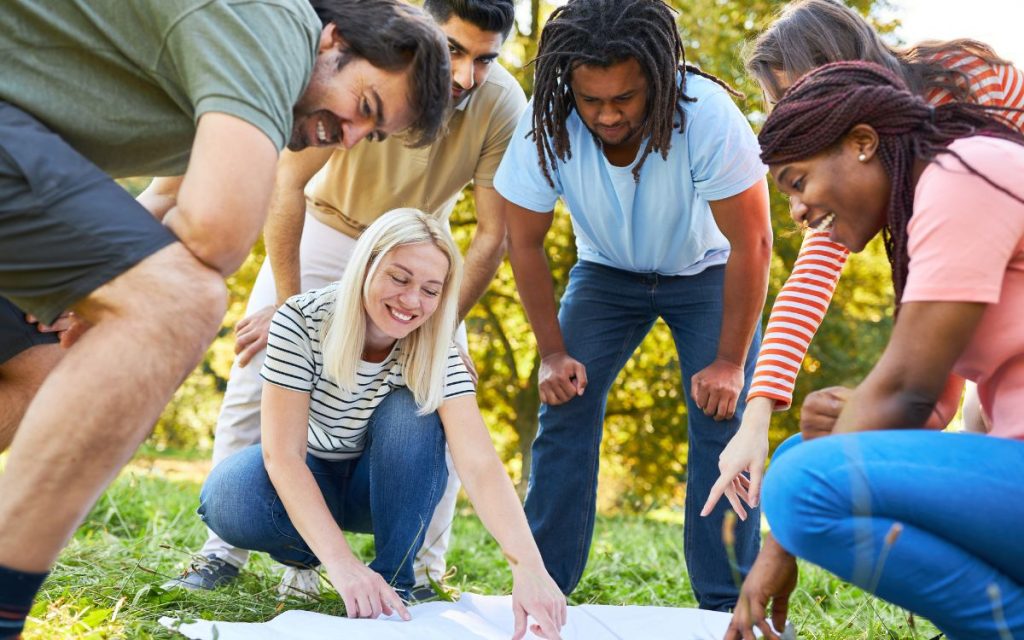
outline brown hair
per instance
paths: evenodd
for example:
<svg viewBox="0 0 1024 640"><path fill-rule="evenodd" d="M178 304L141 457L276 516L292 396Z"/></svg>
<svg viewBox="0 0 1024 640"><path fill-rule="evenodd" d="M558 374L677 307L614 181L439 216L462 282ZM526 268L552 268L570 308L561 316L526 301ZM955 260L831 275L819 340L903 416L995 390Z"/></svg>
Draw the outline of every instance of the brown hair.
<svg viewBox="0 0 1024 640"><path fill-rule="evenodd" d="M988 45L973 40L927 41L906 49L895 49L885 44L879 35L858 12L835 0L796 0L786 5L772 24L756 38L746 51L745 66L762 87L767 102L776 102L783 92L775 74L780 73L789 78L795 79L816 68L832 62L859 60L878 64L900 77L911 91L922 95L937 89L945 89L958 101L976 102L970 91L968 78L963 72L943 67L942 58L964 52L974 55L991 64L1010 64L998 56Z"/></svg>
<svg viewBox="0 0 1024 640"><path fill-rule="evenodd" d="M901 298L908 272L907 227L913 211L915 163L920 160L929 162L942 153L953 156L970 172L998 190L1023 203L1024 198L995 183L948 147L954 140L977 135L992 136L1024 144L1024 135L1000 115L996 108L961 102L952 102L936 107L910 91L900 77L876 64L857 61L833 63L819 68L803 77L787 91L767 119L758 137L762 149L761 158L764 163L774 165L806 159L835 147L855 125L864 124L871 126L879 136L878 157L892 184L883 236L892 269L897 301ZM1019 109L997 108L1006 111L1023 111Z"/></svg>

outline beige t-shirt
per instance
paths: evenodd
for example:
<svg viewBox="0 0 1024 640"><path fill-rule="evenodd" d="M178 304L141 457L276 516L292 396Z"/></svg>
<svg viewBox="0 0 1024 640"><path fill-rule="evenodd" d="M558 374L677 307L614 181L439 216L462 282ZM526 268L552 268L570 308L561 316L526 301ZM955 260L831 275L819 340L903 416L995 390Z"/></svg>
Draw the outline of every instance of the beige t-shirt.
<svg viewBox="0 0 1024 640"><path fill-rule="evenodd" d="M512 75L496 63L485 82L454 110L448 122L448 132L429 146L417 149L408 148L402 136L392 136L381 142L363 142L348 150L338 149L309 183L305 191L308 209L318 220L352 237L357 237L370 223L389 210L401 207L417 208L441 218L447 218L460 191L472 180L476 185L490 187L499 164L526 104L525 94Z"/></svg>

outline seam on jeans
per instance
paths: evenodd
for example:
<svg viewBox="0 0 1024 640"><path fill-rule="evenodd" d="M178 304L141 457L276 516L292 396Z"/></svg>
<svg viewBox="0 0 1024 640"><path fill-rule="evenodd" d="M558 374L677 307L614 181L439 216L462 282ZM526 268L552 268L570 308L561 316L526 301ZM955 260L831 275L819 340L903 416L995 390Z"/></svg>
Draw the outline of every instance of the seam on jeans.
<svg viewBox="0 0 1024 640"><path fill-rule="evenodd" d="M578 534L576 547L578 551L573 572L575 577L573 587L579 584L586 566L589 549L585 536L589 535L591 544L596 526L596 495L589 505L590 512L584 511L583 520L577 528ZM599 400L599 411L600 423L597 433L601 435L596 446L597 450L592 456L593 461L587 480L594 483L594 490L596 494L596 481L590 481L599 472L600 462L600 441L603 437L605 414L606 395L605 400ZM628 345L638 329L634 325L626 335L620 345L616 361L621 361ZM625 362L612 377L608 392L615 379L625 365ZM591 527L586 526L589 519Z"/></svg>

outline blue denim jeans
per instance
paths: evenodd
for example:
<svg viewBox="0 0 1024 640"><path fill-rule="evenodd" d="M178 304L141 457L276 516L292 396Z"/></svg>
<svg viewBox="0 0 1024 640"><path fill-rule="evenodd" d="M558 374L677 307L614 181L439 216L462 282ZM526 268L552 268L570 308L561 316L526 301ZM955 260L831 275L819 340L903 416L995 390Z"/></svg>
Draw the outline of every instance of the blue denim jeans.
<svg viewBox="0 0 1024 640"><path fill-rule="evenodd" d="M417 417L415 399L406 388L395 389L374 411L369 421L368 445L359 459L330 461L307 455L307 462L331 513L342 530L374 534L376 556L369 566L399 591L414 587L413 560L423 543L426 528L446 486L445 437L437 413ZM314 567L321 564L292 523L263 465L261 445L253 445L227 458L215 467L201 490L199 513L205 524L227 542L240 548L267 552L277 561L293 566Z"/></svg>
<svg viewBox="0 0 1024 640"><path fill-rule="evenodd" d="M698 409L689 393L691 376L710 364L716 357L722 319L724 266L714 267L696 275L676 277L630 272L582 261L571 269L568 287L561 301L559 321L568 354L585 365L589 382L585 393L560 406L542 405L538 434L532 446L532 465L525 508L534 535L548 569L563 592L569 593L577 586L586 565L594 527L599 458L607 396L614 379L660 316L668 325L676 345L682 371L682 385L688 412L688 452L684 534L684 554L693 590L702 608L724 610L734 606L738 592L722 538L722 520L728 504L723 499L710 516L701 519L699 512L717 478L719 455L738 428L747 389L742 392L734 419L718 423ZM759 545L759 512L755 508L747 520L736 525L736 555L742 574L753 564ZM747 358L745 374L748 386L760 341L759 327Z"/></svg>
<svg viewBox="0 0 1024 640"><path fill-rule="evenodd" d="M915 430L870 432L830 436L802 443L792 438L777 450L764 482L761 501L774 536L783 548L888 601L927 617L952 640L1024 637L1024 486L1019 475L1024 466L1024 442L979 435Z"/></svg>

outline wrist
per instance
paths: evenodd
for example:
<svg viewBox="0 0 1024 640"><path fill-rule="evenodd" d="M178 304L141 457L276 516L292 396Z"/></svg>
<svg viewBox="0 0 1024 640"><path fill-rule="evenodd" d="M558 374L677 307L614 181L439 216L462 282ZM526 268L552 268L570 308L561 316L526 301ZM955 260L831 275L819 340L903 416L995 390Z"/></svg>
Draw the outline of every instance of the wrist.
<svg viewBox="0 0 1024 640"><path fill-rule="evenodd" d="M745 356L741 354L740 355L720 352L716 356L715 363L723 364L742 371L744 367L745 360Z"/></svg>

